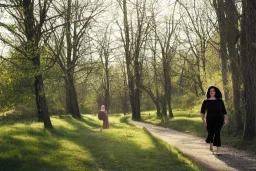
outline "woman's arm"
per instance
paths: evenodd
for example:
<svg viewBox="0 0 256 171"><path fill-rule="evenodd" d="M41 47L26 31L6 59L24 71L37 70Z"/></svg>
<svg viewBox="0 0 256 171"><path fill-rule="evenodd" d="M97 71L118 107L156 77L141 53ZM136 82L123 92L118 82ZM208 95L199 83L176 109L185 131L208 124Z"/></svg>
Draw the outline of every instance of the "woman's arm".
<svg viewBox="0 0 256 171"><path fill-rule="evenodd" d="M224 124L227 124L228 120L228 117L227 112L225 106L225 105L222 99L220 99L221 101L222 108L222 112L224 116Z"/></svg>
<svg viewBox="0 0 256 171"><path fill-rule="evenodd" d="M201 117L203 122L206 127L207 125L207 124L205 120L205 114L203 113L201 113Z"/></svg>
<svg viewBox="0 0 256 171"><path fill-rule="evenodd" d="M206 106L206 100L204 100L201 107L201 117L203 122L206 127L207 125L207 124L205 120Z"/></svg>
<svg viewBox="0 0 256 171"><path fill-rule="evenodd" d="M224 116L224 124L227 124L228 120L228 115L226 113Z"/></svg>

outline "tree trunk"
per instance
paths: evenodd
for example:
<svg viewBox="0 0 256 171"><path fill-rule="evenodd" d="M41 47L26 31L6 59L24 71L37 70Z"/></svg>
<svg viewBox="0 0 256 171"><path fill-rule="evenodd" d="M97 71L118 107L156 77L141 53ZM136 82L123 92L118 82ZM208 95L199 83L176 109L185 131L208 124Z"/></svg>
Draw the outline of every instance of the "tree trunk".
<svg viewBox="0 0 256 171"><path fill-rule="evenodd" d="M102 75L106 77L103 77L102 80L103 80L102 84L104 91L104 100L105 108L108 112L109 114L110 106L110 83L109 66L109 56L110 50L109 52L110 46L110 41L107 37L107 30L109 29L106 29L103 39L100 42L100 46L99 50L100 54L101 62L104 69L104 73L106 73Z"/></svg>
<svg viewBox="0 0 256 171"><path fill-rule="evenodd" d="M73 74L69 75L68 76L68 82L69 92L70 102L71 112L73 113L71 113L74 118L81 118L81 116L78 103L77 99L77 95L74 83Z"/></svg>
<svg viewBox="0 0 256 171"><path fill-rule="evenodd" d="M226 24L224 10L224 4L223 0L213 0L214 5L216 12L218 20L219 31L220 39L220 56L222 64L222 70L221 68L222 74L222 78L224 90L224 94L225 100L228 104L229 100L228 83L227 72L228 74L227 62L227 58L226 41Z"/></svg>
<svg viewBox="0 0 256 171"><path fill-rule="evenodd" d="M35 89L36 104L37 110L38 120L39 122L43 122L44 121L43 118L44 120L43 115L41 108L41 103L39 95L39 90L40 92L38 84L39 81L37 77L35 77L34 85Z"/></svg>
<svg viewBox="0 0 256 171"><path fill-rule="evenodd" d="M241 87L240 75L239 70L240 72L240 63L238 55L237 56L236 43L237 37L239 36L238 23L238 18L237 14L238 14L236 7L233 1L234 0L226 0L225 3L226 9L225 7L226 15L226 26L227 32L226 30L227 36L227 41L229 56L231 69L232 77L233 97L233 103L235 122L235 126L237 131L238 131L242 130L243 126L242 117L240 109L241 108L240 99L240 85Z"/></svg>
<svg viewBox="0 0 256 171"><path fill-rule="evenodd" d="M160 103L162 107L162 116L166 117L167 115L166 101L166 97L165 96L161 96L160 99Z"/></svg>
<svg viewBox="0 0 256 171"><path fill-rule="evenodd" d="M35 89L36 103L38 114L38 120L42 120L43 118L45 128L53 128L50 119L47 102L46 99L44 90L43 79L40 69L40 53L39 42L41 38L42 34L41 32L42 24L44 23L45 15L47 15L43 13L47 9L41 9L40 18L40 25L37 25L37 23L35 23L34 17L34 1L28 0L23 0L24 18L25 32L27 40L26 45L26 54L30 57L28 58L33 59L33 63L35 70L35 84L34 82Z"/></svg>
<svg viewBox="0 0 256 171"><path fill-rule="evenodd" d="M130 43L130 37L128 19L127 8L127 4L126 0L123 0L123 5L124 23L124 30L125 38L124 42L125 48L125 56L126 60L127 74L128 80L129 98L131 106L132 114L132 120L137 120L136 111L137 110L136 107L135 103L134 80L133 73L131 69L132 59L131 60Z"/></svg>
<svg viewBox="0 0 256 171"><path fill-rule="evenodd" d="M50 118L48 110L48 107L44 91L43 81L42 74L35 76L35 84L36 98L38 114L40 121L43 120L45 129L46 128L53 128Z"/></svg>
<svg viewBox="0 0 256 171"><path fill-rule="evenodd" d="M154 84L156 95L156 100L155 105L157 109L157 117L160 117L158 118L162 117L161 107L160 103L161 105L160 100L160 95L158 85L158 83L157 74L158 76L157 71L157 67L156 52L155 54L156 50L156 45L155 43L154 58L154 67L153 65L154 69L154 82L155 86Z"/></svg>
<svg viewBox="0 0 256 171"><path fill-rule="evenodd" d="M80 113L77 99L77 95L75 87L74 78L75 62L74 63L76 56L76 47L72 45L71 34L72 30L71 29L71 0L68 0L67 14L66 17L66 32L67 50L67 64L66 77L67 82L64 82L68 84L69 85L65 85L68 87L68 93L70 100L69 99L70 103L71 113L74 118L81 118L81 114ZM73 57L72 54L72 49L73 51ZM76 36L75 33L74 36ZM74 29L76 29L75 27Z"/></svg>
<svg viewBox="0 0 256 171"><path fill-rule="evenodd" d="M256 29L255 24L256 26L256 3L255 1L251 1L243 0L243 9L242 20L241 43L241 47L243 54L242 52L243 61L242 59L243 69L244 85L245 109L246 113L245 114L245 122L244 126L243 139L246 140L253 140L255 137L255 125L256 105L255 101L256 93L256 73L255 75L256 69Z"/></svg>
<svg viewBox="0 0 256 171"><path fill-rule="evenodd" d="M194 52L196 59L196 72L195 70L196 74L196 79L197 79L196 83L198 84L200 91L200 95L204 95L205 93L203 86L201 75L200 72L201 74L200 70L201 66L200 64L201 58L202 49L201 52L197 53ZM200 50L202 48L201 46Z"/></svg>
<svg viewBox="0 0 256 171"><path fill-rule="evenodd" d="M126 115L128 113L129 109L128 104L127 104L129 100L128 95L128 94L127 90L125 90L121 100L122 102L122 107L124 115ZM128 85L126 84L125 84L126 86Z"/></svg>
<svg viewBox="0 0 256 171"><path fill-rule="evenodd" d="M162 62L163 72L164 94L164 100L162 101L163 113L161 113L165 116L167 116L167 111L168 109L169 117L173 117L173 115L171 105L171 78L170 72L171 74L170 67L171 67L170 60L171 62L170 57L168 51L165 52L162 47Z"/></svg>
<svg viewBox="0 0 256 171"><path fill-rule="evenodd" d="M69 86L67 78L65 78L65 91L66 97L65 95L66 103L66 114L72 114L71 105L69 93Z"/></svg>
<svg viewBox="0 0 256 171"><path fill-rule="evenodd" d="M155 86L154 84L155 88L156 94L156 100L155 104L157 111L157 117L160 117L158 118L162 117L161 105L160 100L160 95L158 87L157 75L157 71L155 69L154 74ZM156 67L155 65L154 68Z"/></svg>
<svg viewBox="0 0 256 171"><path fill-rule="evenodd" d="M110 92L109 88L109 86L105 91L105 96L104 94L105 97L104 104L106 104L106 110L109 111L110 107L110 95L109 90Z"/></svg>
<svg viewBox="0 0 256 171"><path fill-rule="evenodd" d="M167 81L167 89L166 98L168 110L169 117L172 118L174 117L172 110L171 103L171 59L170 59L171 57L169 53L167 55L167 67L168 65L166 81Z"/></svg>
<svg viewBox="0 0 256 171"><path fill-rule="evenodd" d="M105 101L106 109L109 113L110 105L110 87L109 72L108 63L106 59L106 66L105 70L106 76L106 81L105 96Z"/></svg>
<svg viewBox="0 0 256 171"><path fill-rule="evenodd" d="M139 57L139 48L135 58L134 70L135 74L134 73L135 77L135 91L134 89L135 95L134 99L135 107L135 116L134 116L136 120L141 120L140 109L140 99L141 89L140 72L138 59Z"/></svg>
<svg viewBox="0 0 256 171"><path fill-rule="evenodd" d="M162 52L162 56L163 56L162 60L163 72L163 76L164 92L164 96L162 102L162 106L163 116L167 116L167 101L168 97L166 96L170 95L168 93L169 90L168 75L169 77L168 73L169 67L168 69L167 59L165 53L166 52Z"/></svg>

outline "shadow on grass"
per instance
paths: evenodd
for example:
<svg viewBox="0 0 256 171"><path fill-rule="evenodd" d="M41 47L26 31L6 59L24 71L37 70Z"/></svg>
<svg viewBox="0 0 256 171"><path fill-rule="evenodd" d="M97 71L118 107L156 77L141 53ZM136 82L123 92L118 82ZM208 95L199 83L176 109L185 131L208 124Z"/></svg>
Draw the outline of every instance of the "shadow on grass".
<svg viewBox="0 0 256 171"><path fill-rule="evenodd" d="M18 113L12 112L14 113L1 114L0 112L0 121L8 121L12 120L15 121L27 119L35 118L37 117L33 114L24 114Z"/></svg>
<svg viewBox="0 0 256 171"><path fill-rule="evenodd" d="M177 148L173 147L171 148L175 149L175 151L179 152L175 154L170 152L170 148L168 148L166 144L163 142L164 141L154 136L145 128L143 128L145 132L150 138L153 144L160 150L160 149L166 151L166 152L170 157L171 158L178 158L178 154L181 153Z"/></svg>
<svg viewBox="0 0 256 171"><path fill-rule="evenodd" d="M120 118L120 122L123 123L124 123L130 126L135 126L133 124L129 123L129 118L132 116L127 115L125 116Z"/></svg>
<svg viewBox="0 0 256 171"><path fill-rule="evenodd" d="M1 170L28 170L26 169L39 170L43 168L56 170L60 170L64 166L53 163L55 162L50 162L45 160L45 156L57 157L56 152L61 149L60 145L58 141L53 139L44 138L43 133L39 133L38 131L34 131L30 129L28 132L27 137L23 135L25 133L21 130L14 131L8 134L1 135L0 154L0 162Z"/></svg>
<svg viewBox="0 0 256 171"><path fill-rule="evenodd" d="M18 123L21 123L27 125L31 125L33 123L38 122L37 118L35 117L29 117L25 118L18 118L14 119L14 118L9 119L11 118L6 118L2 120L0 118L0 127L6 125L10 125L10 126L14 125ZM43 125L43 122L42 123Z"/></svg>
<svg viewBox="0 0 256 171"><path fill-rule="evenodd" d="M84 128L89 121L84 120L80 121L74 120L68 121L73 125L79 130L84 130L84 132L80 132L80 134L86 134L87 140L79 139L74 140L73 142L82 147L90 153L92 157L95 161L93 165L93 162L88 169L93 170L103 170L120 171L120 170L124 171L133 170L135 163L136 167L135 166L136 170L150 170L150 164L142 164L139 162L143 157L139 155L147 153L147 150L142 150L140 146L133 142L129 142L129 136L125 136L122 134L113 134L108 131L112 130L105 130L93 131L89 129ZM93 141L88 140L93 138ZM154 170L158 168L152 169ZM82 161L85 162L87 161ZM125 168L124 166L125 163Z"/></svg>
<svg viewBox="0 0 256 171"><path fill-rule="evenodd" d="M165 118L159 119L159 122L155 125L164 126L162 127L170 128L175 130L184 132L189 133L190 133L197 136L204 137L207 135L207 131L205 126L204 126L200 120L195 120L192 118L187 118L184 117L180 118L174 118L176 119ZM150 120L145 120L144 122L152 124Z"/></svg>
<svg viewBox="0 0 256 171"><path fill-rule="evenodd" d="M118 171L122 170L122 171L145 170L143 171L156 170L170 170L179 168L182 170L190 170L192 169L182 162L178 161L174 159L174 163L170 162L170 160L163 160L169 158L176 158L175 155L170 156L170 150L168 153L168 149L159 143L159 140L151 135L150 136L155 145L154 144L154 148L147 149L143 149L142 146L132 140L137 137L133 133L129 133L129 131L137 132L142 130L128 124L128 120L130 116L125 116L121 118L120 117L121 125L125 123L126 129L119 129L119 124L117 124L109 130L105 130L93 131L89 129L84 130L87 132L81 132L81 134L86 134L88 138L94 138L92 143L90 140L85 141L82 139L77 139L73 142L89 151L95 161L96 165L91 165L89 170L95 170ZM73 120L70 122L72 124L80 130L85 127L88 121L84 122L84 120L80 121ZM159 156L162 160L160 159L155 161ZM93 142L97 142L96 144ZM132 136L129 135L132 134Z"/></svg>
<svg viewBox="0 0 256 171"><path fill-rule="evenodd" d="M95 123L95 120L90 118L86 119L82 118L80 121L90 126L90 127L97 128L99 127L99 124Z"/></svg>
<svg viewBox="0 0 256 171"><path fill-rule="evenodd" d="M167 147L161 142L163 140L161 140L158 138L157 138L150 133L147 129L143 127L143 129L145 132L150 138L152 142L156 147L160 149L164 149L164 151L168 151Z"/></svg>
<svg viewBox="0 0 256 171"><path fill-rule="evenodd" d="M174 112L174 117L181 117L194 118L200 117L201 116L197 113L188 113L190 114L186 113L182 113Z"/></svg>
<svg viewBox="0 0 256 171"><path fill-rule="evenodd" d="M174 117L180 117L195 118L200 117L200 114L188 111L177 111L175 110L173 111ZM156 116L157 115L155 111L150 111L148 112L141 112L141 116L147 119L151 119L151 118ZM165 117L164 115L163 117Z"/></svg>
<svg viewBox="0 0 256 171"><path fill-rule="evenodd" d="M137 143L135 139L142 137L137 137L136 133L142 130L127 123L130 116L125 116L120 119L121 123L113 124L113 128L106 130L102 130L100 122L90 118L84 118L80 120L76 120L71 117L61 116L61 123L67 123L67 126L60 125L54 125L54 129L51 131L40 129L35 129L28 126L21 129L14 128L11 130L0 136L0 162L1 170L72 170L88 170L121 171L133 171L142 170L144 171L159 170L163 171L168 170L177 170L177 168L182 168L182 170L192 170L177 160L165 160L170 157L170 153L167 153L168 149L159 143L158 140L151 135L149 135L155 146L149 149L143 148L143 145ZM122 124L125 125L125 129L120 129ZM86 154L90 157L83 157L82 153ZM72 148L67 151L66 148ZM29 120L26 124L30 124Z"/></svg>

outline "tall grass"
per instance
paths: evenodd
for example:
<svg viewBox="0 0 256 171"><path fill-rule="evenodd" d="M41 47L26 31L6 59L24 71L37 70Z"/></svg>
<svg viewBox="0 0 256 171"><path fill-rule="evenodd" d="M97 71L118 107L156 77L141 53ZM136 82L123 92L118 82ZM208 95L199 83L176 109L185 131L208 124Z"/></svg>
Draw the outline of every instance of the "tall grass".
<svg viewBox="0 0 256 171"><path fill-rule="evenodd" d="M177 170L181 171L196 170L200 170L186 158L175 148L166 144L143 129L132 126L128 122L130 116L114 115L110 115L110 119L111 128L106 130L101 128L102 123L98 120L96 116L90 115L83 115L82 120L76 120L69 116L52 116L51 120L54 127L53 131L45 130L42 123L37 123L35 118L26 119L22 119L14 121L9 119L0 121L0 170L6 170L21 171L25 170L50 171L48 170L61 171L66 170L74 171L78 170L89 171L152 171Z"/></svg>
<svg viewBox="0 0 256 171"><path fill-rule="evenodd" d="M162 126L171 128L176 130L190 133L190 134L202 137L206 137L207 133L206 129L203 124L200 115L200 113L189 110L173 110L174 116L174 118L162 117L164 118L157 118L156 113L156 111L148 111L142 112L142 120L146 122ZM222 144L232 146L239 149L246 150L255 154L256 154L256 140L252 141L245 141L242 139L242 135L234 135L231 130L228 129L228 125L224 125L222 129L221 134Z"/></svg>

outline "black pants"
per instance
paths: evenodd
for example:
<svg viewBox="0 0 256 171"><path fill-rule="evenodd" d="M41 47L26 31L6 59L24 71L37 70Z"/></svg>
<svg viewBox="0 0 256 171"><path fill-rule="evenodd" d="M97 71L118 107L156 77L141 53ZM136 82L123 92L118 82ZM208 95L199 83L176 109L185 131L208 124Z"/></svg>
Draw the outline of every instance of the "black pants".
<svg viewBox="0 0 256 171"><path fill-rule="evenodd" d="M212 118L208 117L210 118L206 118L207 123L207 127L208 135L206 141L208 143L213 143L213 146L217 146L220 147L221 145L220 132L223 125L224 119L223 117Z"/></svg>

